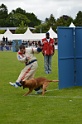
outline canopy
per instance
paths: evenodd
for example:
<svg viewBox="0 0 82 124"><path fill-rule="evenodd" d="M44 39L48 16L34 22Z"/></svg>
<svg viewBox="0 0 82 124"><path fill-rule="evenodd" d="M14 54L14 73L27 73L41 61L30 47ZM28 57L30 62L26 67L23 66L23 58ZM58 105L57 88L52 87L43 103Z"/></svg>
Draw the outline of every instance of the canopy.
<svg viewBox="0 0 82 124"><path fill-rule="evenodd" d="M48 32L50 33L50 37L55 38L57 38L57 34L55 33L51 27L50 28Z"/></svg>
<svg viewBox="0 0 82 124"><path fill-rule="evenodd" d="M72 23L68 26L71 27L75 27L75 25L71 22Z"/></svg>
<svg viewBox="0 0 82 124"><path fill-rule="evenodd" d="M28 27L25 33L24 34L24 35L28 35L32 34L32 33L29 28L30 27Z"/></svg>
<svg viewBox="0 0 82 124"><path fill-rule="evenodd" d="M8 40L11 40L12 39L12 35L13 35L9 29L7 29L7 30L4 34L0 34L0 40L4 39L2 38L5 37L3 38L8 38Z"/></svg>
<svg viewBox="0 0 82 124"><path fill-rule="evenodd" d="M11 32L7 27L6 33L5 31L4 36L8 36L13 34Z"/></svg>

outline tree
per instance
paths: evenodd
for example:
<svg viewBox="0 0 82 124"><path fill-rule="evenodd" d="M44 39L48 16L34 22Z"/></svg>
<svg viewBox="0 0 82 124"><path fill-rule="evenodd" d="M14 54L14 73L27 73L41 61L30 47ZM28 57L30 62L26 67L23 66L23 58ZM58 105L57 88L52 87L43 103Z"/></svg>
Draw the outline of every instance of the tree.
<svg viewBox="0 0 82 124"><path fill-rule="evenodd" d="M56 26L69 26L72 21L73 23L73 19L70 17L66 15L65 15L61 16L61 17L57 19L56 24Z"/></svg>
<svg viewBox="0 0 82 124"><path fill-rule="evenodd" d="M17 9L12 11L14 13L12 14L19 13L25 15L26 15L26 11L22 9L20 7L18 8Z"/></svg>
<svg viewBox="0 0 82 124"><path fill-rule="evenodd" d="M28 26L31 27L37 26L41 24L41 20L37 19L37 18L34 13L26 13L27 18L31 21L30 22Z"/></svg>
<svg viewBox="0 0 82 124"><path fill-rule="evenodd" d="M82 11L79 11L77 14L77 15L74 21L75 26L82 26Z"/></svg>
<svg viewBox="0 0 82 124"><path fill-rule="evenodd" d="M15 33L17 34L21 34L25 33L26 29L27 31L27 26L25 25L23 21L22 21L20 25L19 23L19 27L16 29Z"/></svg>
<svg viewBox="0 0 82 124"><path fill-rule="evenodd" d="M8 16L8 12L7 7L3 4L1 4L0 9L0 26L1 26L5 27L6 23L5 21Z"/></svg>
<svg viewBox="0 0 82 124"><path fill-rule="evenodd" d="M49 18L46 18L44 22L38 26L34 27L37 28L33 31L36 32L43 32L44 33L48 31L51 26L55 32L56 27L55 26L56 20L53 15L52 13Z"/></svg>
<svg viewBox="0 0 82 124"><path fill-rule="evenodd" d="M56 20L53 15L52 13L49 18L46 18L45 22L48 23L49 26L52 27L55 25L56 21Z"/></svg>
<svg viewBox="0 0 82 124"><path fill-rule="evenodd" d="M47 32L48 28L47 27L47 23L43 23L38 26L35 26L35 30L32 32L43 33Z"/></svg>
<svg viewBox="0 0 82 124"><path fill-rule="evenodd" d="M10 13L6 21L7 21L8 26L17 27L19 26L19 23L20 25L23 20L24 26L25 24L28 25L30 21L25 15L18 13Z"/></svg>
<svg viewBox="0 0 82 124"><path fill-rule="evenodd" d="M47 17L45 21L47 24L47 28L48 30L51 26L55 32L56 28L56 20L54 16L53 15L52 13L48 19Z"/></svg>
<svg viewBox="0 0 82 124"><path fill-rule="evenodd" d="M10 13L15 14L20 13L20 14L24 15L29 19L27 20L31 20L30 21L28 25L29 27L33 27L38 25L42 23L41 22L39 19L38 20L34 13L28 13L24 10L20 8L15 9L17 10L12 10L12 12Z"/></svg>

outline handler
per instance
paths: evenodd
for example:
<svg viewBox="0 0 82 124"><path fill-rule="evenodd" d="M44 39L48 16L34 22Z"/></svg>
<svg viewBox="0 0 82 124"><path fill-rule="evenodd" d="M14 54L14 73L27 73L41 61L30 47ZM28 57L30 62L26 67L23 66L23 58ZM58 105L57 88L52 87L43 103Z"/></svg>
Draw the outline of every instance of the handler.
<svg viewBox="0 0 82 124"><path fill-rule="evenodd" d="M30 48L25 48L25 46L24 45L20 45L19 50L17 53L17 57L18 61L23 62L21 63L25 63L25 67L24 68L21 72L18 78L15 83L9 82L9 84L17 88L17 87L21 86L20 87L22 86L20 82L21 80L25 81L24 80L33 78L35 74L36 70L38 66L37 60L35 56L34 57L34 53L38 53L41 52L41 48L40 47L36 48L28 47ZM36 91L40 89L35 89Z"/></svg>
<svg viewBox="0 0 82 124"><path fill-rule="evenodd" d="M55 50L55 44L54 46L55 42L54 39L50 38L50 35L48 31L46 34L46 38L43 38L42 41L42 51L44 58L44 65L45 73L47 74L51 73L52 69L51 70L52 59L53 54L54 56Z"/></svg>

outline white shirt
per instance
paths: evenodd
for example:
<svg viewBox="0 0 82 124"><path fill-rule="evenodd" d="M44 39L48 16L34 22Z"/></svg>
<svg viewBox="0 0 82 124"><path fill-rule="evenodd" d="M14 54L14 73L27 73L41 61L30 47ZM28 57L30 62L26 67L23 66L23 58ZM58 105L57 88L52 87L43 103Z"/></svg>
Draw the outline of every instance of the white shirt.
<svg viewBox="0 0 82 124"><path fill-rule="evenodd" d="M51 39L47 39L48 43L50 40Z"/></svg>
<svg viewBox="0 0 82 124"><path fill-rule="evenodd" d="M30 48L25 48L26 51L25 54L21 54L20 49L17 53L17 59L21 62L25 63L26 61L28 63L33 60L37 58L34 56L34 53L38 53L37 50L37 48L28 47Z"/></svg>

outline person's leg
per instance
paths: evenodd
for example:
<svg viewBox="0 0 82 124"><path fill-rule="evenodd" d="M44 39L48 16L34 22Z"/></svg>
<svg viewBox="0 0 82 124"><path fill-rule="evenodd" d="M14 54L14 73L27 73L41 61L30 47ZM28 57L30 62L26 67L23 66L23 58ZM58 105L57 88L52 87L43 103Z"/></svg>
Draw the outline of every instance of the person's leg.
<svg viewBox="0 0 82 124"><path fill-rule="evenodd" d="M51 69L52 71L51 66L52 62L51 64L52 60L52 55L48 56L48 72L51 73Z"/></svg>
<svg viewBox="0 0 82 124"><path fill-rule="evenodd" d="M27 67L25 67L21 72L18 77L15 83L9 82L9 84L17 88L18 87L20 86L21 88L21 83L20 82L22 77L25 73L27 71Z"/></svg>
<svg viewBox="0 0 82 124"><path fill-rule="evenodd" d="M18 86L22 86L21 85L20 81L25 79L25 77L29 78L30 74L30 71L32 67L30 66L26 66L21 72L17 80L16 79L16 83Z"/></svg>
<svg viewBox="0 0 82 124"><path fill-rule="evenodd" d="M23 80L29 79L33 78L36 70L38 66L37 62L34 62L34 63L25 67L21 72L18 78L15 83L9 82L10 84L11 85L15 87L21 86L21 85L20 81Z"/></svg>
<svg viewBox="0 0 82 124"><path fill-rule="evenodd" d="M29 70L23 78L22 80L26 80L34 78L36 71L38 67L38 66L37 62L35 62L30 65L29 66Z"/></svg>
<svg viewBox="0 0 82 124"><path fill-rule="evenodd" d="M48 73L48 56L46 54L44 57L44 65L45 73L49 74Z"/></svg>

